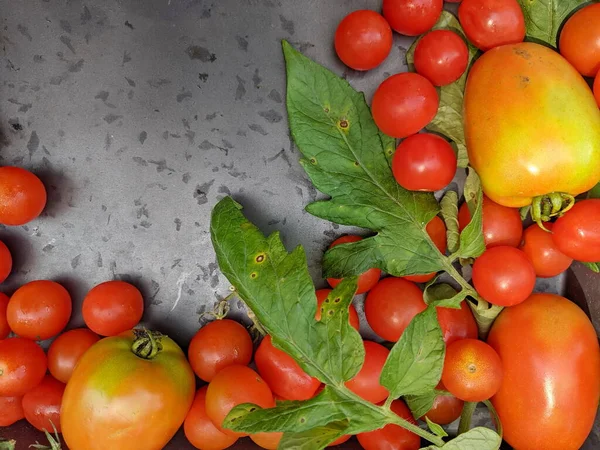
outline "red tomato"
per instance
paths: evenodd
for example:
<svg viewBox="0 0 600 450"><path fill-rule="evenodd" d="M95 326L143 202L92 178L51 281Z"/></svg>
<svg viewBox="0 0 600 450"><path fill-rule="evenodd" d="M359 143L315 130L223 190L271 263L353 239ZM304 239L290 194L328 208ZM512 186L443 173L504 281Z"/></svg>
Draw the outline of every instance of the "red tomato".
<svg viewBox="0 0 600 450"><path fill-rule="evenodd" d="M429 236L438 249L442 254L446 254L447 246L446 227L443 221L440 217L436 216L426 225L426 230ZM422 275L412 275L401 277L407 280L417 283L425 283L433 279L436 274L434 271L434 273Z"/></svg>
<svg viewBox="0 0 600 450"><path fill-rule="evenodd" d="M595 80L593 86L593 90L595 97L597 103L600 109L600 71L595 78Z"/></svg>
<svg viewBox="0 0 600 450"><path fill-rule="evenodd" d="M35 387L24 395L22 402L25 417L30 424L40 431L44 431L53 432L53 424L59 433L61 432L60 417L60 412L62 399L66 385L57 380L50 375L46 375L42 381Z"/></svg>
<svg viewBox="0 0 600 450"><path fill-rule="evenodd" d="M23 225L38 217L44 209L47 197L45 187L39 178L32 173L22 168L5 166L7 167L0 167L0 224L14 226Z"/></svg>
<svg viewBox="0 0 600 450"><path fill-rule="evenodd" d="M320 289L316 291L317 303L317 310L315 316L315 320L320 321L321 319L321 306L329 294L333 290L329 289ZM350 325L358 331L360 326L360 321L356 309L354 305L350 304L349 309L349 321Z"/></svg>
<svg viewBox="0 0 600 450"><path fill-rule="evenodd" d="M551 232L546 232L535 223L525 230L520 248L529 258L534 268L536 276L543 278L553 277L567 270L574 260L560 252L554 243ZM549 222L544 224L548 230L552 231L553 227L552 223Z"/></svg>
<svg viewBox="0 0 600 450"><path fill-rule="evenodd" d="M386 388L381 385L379 381L380 375L389 353L388 349L381 345L371 341L364 341L365 353L365 358L364 363L361 369L355 377L345 383L347 388L364 399L373 403L378 403L384 400L388 397L389 393Z"/></svg>
<svg viewBox="0 0 600 450"><path fill-rule="evenodd" d="M263 432L250 435L250 439L257 445L262 448L270 450L276 450L278 447L282 437L283 437L283 432Z"/></svg>
<svg viewBox="0 0 600 450"><path fill-rule="evenodd" d="M313 397L316 391L321 385L320 381L304 372L295 360L285 352L274 347L272 343L271 336L267 335L262 341L255 354L255 362L258 372L271 389L273 393L287 400L307 400Z"/></svg>
<svg viewBox="0 0 600 450"><path fill-rule="evenodd" d="M219 371L208 386L206 397L206 413L219 430L228 435L239 437L249 435L245 433L239 433L220 427L224 419L235 406L245 403L252 403L264 408L269 408L275 406L273 395L265 381L254 371L246 366L238 365L230 365Z"/></svg>
<svg viewBox="0 0 600 450"><path fill-rule="evenodd" d="M364 450L416 450L420 448L420 437L402 427L392 424L390 424L380 429L368 432L358 434L357 439ZM391 405L391 410L400 417L414 424L416 424L409 409L402 400L394 400Z"/></svg>
<svg viewBox="0 0 600 450"><path fill-rule="evenodd" d="M210 382L220 370L228 366L236 364L241 365L248 365L252 359L253 345L252 340L247 330L238 322L228 319L223 319L208 323L195 334L190 343L188 350L188 359L196 375L203 380Z"/></svg>
<svg viewBox="0 0 600 450"><path fill-rule="evenodd" d="M427 78L436 86L442 86L450 84L459 79L463 74L467 68L469 55L467 46L463 39L457 34L451 31L445 30L434 30L425 35L418 42L414 54L414 63L416 71Z"/></svg>
<svg viewBox="0 0 600 450"><path fill-rule="evenodd" d="M358 279L358 288L356 294L361 294L370 290L379 280L381 272L379 268L372 268L360 275ZM332 248L337 245L360 241L363 237L352 235L347 235L339 238L332 242L329 248ZM342 280L340 279L328 278L327 281L334 289Z"/></svg>
<svg viewBox="0 0 600 450"><path fill-rule="evenodd" d="M459 20L468 38L475 46L484 51L498 46L523 42L525 35L525 23L522 9L516 0L463 0L458 10Z"/></svg>
<svg viewBox="0 0 600 450"><path fill-rule="evenodd" d="M375 92L372 102L372 112L374 121L382 132L392 137L403 138L415 134L431 122L437 112L439 104L439 99L437 91L431 82L421 75L409 72L405 72L391 76L382 82Z"/></svg>
<svg viewBox="0 0 600 450"><path fill-rule="evenodd" d="M460 417L464 406L464 401L458 399L452 395L437 395L431 408L421 420L425 420L425 416L435 423L442 425L446 425L452 423ZM436 389L447 390L441 381Z"/></svg>
<svg viewBox="0 0 600 450"><path fill-rule="evenodd" d="M25 417L22 405L22 397L0 397L0 427L8 427Z"/></svg>
<svg viewBox="0 0 600 450"><path fill-rule="evenodd" d="M9 335L11 331L7 321L7 308L9 301L9 297L5 294L0 292L0 340L4 339Z"/></svg>
<svg viewBox="0 0 600 450"><path fill-rule="evenodd" d="M55 336L65 328L70 318L72 310L72 302L68 291L61 285L55 282L47 280L31 281L21 287L12 295L7 308L7 322L14 333L22 337L34 340L44 340Z"/></svg>
<svg viewBox="0 0 600 450"><path fill-rule="evenodd" d="M411 135L400 143L393 157L392 164L392 169L394 177L401 186L407 190L432 192L445 188L452 180L456 172L457 164L456 154L448 142L440 136L427 133Z"/></svg>
<svg viewBox="0 0 600 450"><path fill-rule="evenodd" d="M386 19L394 30L401 34L409 36L416 36L425 33L433 27L440 17L443 7L443 0L383 0L383 14Z"/></svg>
<svg viewBox="0 0 600 450"><path fill-rule="evenodd" d="M68 331L60 335L53 341L48 350L48 368L53 377L59 381L66 384L69 380L77 363L83 354L95 343L100 340L99 336L94 333L90 330L85 328L81 328Z"/></svg>
<svg viewBox="0 0 600 450"><path fill-rule="evenodd" d="M47 369L47 360L44 351L34 341L18 337L14 337L0 341L0 372L2 375L0 378L0 397L7 396L22 396L42 381Z"/></svg>
<svg viewBox="0 0 600 450"><path fill-rule="evenodd" d="M506 207L494 202L484 195L483 199L482 214L484 240L487 248L498 246L509 246L516 247L520 245L523 232L523 228L519 210L515 208ZM467 226L471 219L470 211L466 202L460 206L458 217L459 223L459 230L461 231Z"/></svg>
<svg viewBox="0 0 600 450"><path fill-rule="evenodd" d="M358 10L347 15L339 24L335 34L335 48L339 58L350 68L363 71L372 69L380 65L388 56L392 47L392 32L388 23L380 14L370 10Z"/></svg>
<svg viewBox="0 0 600 450"><path fill-rule="evenodd" d="M231 446L237 441L237 437L227 435L218 430L207 415L205 405L206 393L208 386L204 386L197 391L190 409L185 419L183 427L186 438L195 448L202 450L223 450Z"/></svg>
<svg viewBox="0 0 600 450"><path fill-rule="evenodd" d="M4 282L9 275L12 269L12 257L10 252L7 246L0 240L0 283Z"/></svg>
<svg viewBox="0 0 600 450"><path fill-rule="evenodd" d="M438 307L436 309L444 341L448 345L458 340L465 339L476 339L478 335L478 327L470 307L469 307L466 300L461 303L461 309Z"/></svg>
<svg viewBox="0 0 600 450"><path fill-rule="evenodd" d="M90 290L84 299L82 307L82 315L87 326L96 333L102 336L115 336L133 328L138 324L142 317L144 309L144 302L140 291L134 286L126 282L114 280L102 283Z"/></svg>
<svg viewBox="0 0 600 450"><path fill-rule="evenodd" d="M600 261L600 199L590 199L578 202L568 211L554 223L552 233L553 241L560 252L576 260L587 262L596 262Z"/></svg>
<svg viewBox="0 0 600 450"><path fill-rule="evenodd" d="M569 18L564 25L560 35L559 44L560 53L583 75L589 77L594 77L600 72L600 4L591 4L579 10Z"/></svg>
<svg viewBox="0 0 600 450"><path fill-rule="evenodd" d="M352 436L350 435L347 435L343 436L334 441L326 447L332 447L340 445L348 441Z"/></svg>
<svg viewBox="0 0 600 450"><path fill-rule="evenodd" d="M486 250L473 264L472 277L475 289L486 301L499 306L511 306L521 303L533 292L536 278L534 269L527 255L522 251L513 247L501 246Z"/></svg>

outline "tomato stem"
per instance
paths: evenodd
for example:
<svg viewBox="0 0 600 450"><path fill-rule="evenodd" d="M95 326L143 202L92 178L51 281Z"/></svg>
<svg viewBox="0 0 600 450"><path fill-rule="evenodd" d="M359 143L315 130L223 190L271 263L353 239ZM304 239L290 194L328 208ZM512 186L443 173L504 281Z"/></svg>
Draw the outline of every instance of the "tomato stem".
<svg viewBox="0 0 600 450"><path fill-rule="evenodd" d="M458 435L466 432L470 430L472 417L477 405L477 402L465 402L463 408L460 419L458 431Z"/></svg>
<svg viewBox="0 0 600 450"><path fill-rule="evenodd" d="M162 349L162 345L160 341L163 336L161 333L153 331L144 328L142 329L135 329L134 334L135 338L131 348L133 353L137 356L143 359L150 360L156 357Z"/></svg>

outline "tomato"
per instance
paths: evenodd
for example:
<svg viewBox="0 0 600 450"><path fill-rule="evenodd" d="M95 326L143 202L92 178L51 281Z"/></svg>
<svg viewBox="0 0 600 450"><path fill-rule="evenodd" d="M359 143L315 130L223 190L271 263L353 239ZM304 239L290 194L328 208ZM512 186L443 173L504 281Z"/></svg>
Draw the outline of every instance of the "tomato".
<svg viewBox="0 0 600 450"><path fill-rule="evenodd" d="M432 406L422 419L425 420L425 416L435 423L442 425L446 425L452 423L460 417L464 406L464 401L457 398L452 395L437 395ZM437 389L446 390L445 386L440 382L437 387Z"/></svg>
<svg viewBox="0 0 600 450"><path fill-rule="evenodd" d="M9 301L9 297L5 294L0 291L0 340L4 339L9 335L11 331L7 321L7 308Z"/></svg>
<svg viewBox="0 0 600 450"><path fill-rule="evenodd" d="M383 0L383 15L393 29L401 34L409 36L416 36L424 33L431 29L439 19L443 8L443 0Z"/></svg>
<svg viewBox="0 0 600 450"><path fill-rule="evenodd" d="M316 291L317 303L317 310L315 316L315 320L320 321L321 319L321 306L326 299L329 294L333 290L329 289L320 289ZM350 325L358 331L360 326L358 314L354 305L350 304L349 309L349 321Z"/></svg>
<svg viewBox="0 0 600 450"><path fill-rule="evenodd" d="M346 65L355 70L367 71L378 66L387 58L391 50L393 41L391 28L388 23L380 14L370 10L358 10L347 15L339 24L335 34L335 48L338 56Z"/></svg>
<svg viewBox="0 0 600 450"><path fill-rule="evenodd" d="M600 4L591 4L579 10L569 18L563 27L560 35L559 44L560 53L583 75L589 77L594 77L600 72Z"/></svg>
<svg viewBox="0 0 600 450"><path fill-rule="evenodd" d="M503 310L493 325L487 341L499 353L504 369L504 378L500 390L492 399L503 426L505 439L512 447L521 450L556 449L565 450L576 450L581 447L592 429L597 411L600 394L600 352L597 335L591 322L580 308L563 297L551 294L534 294L519 305Z"/></svg>
<svg viewBox="0 0 600 450"><path fill-rule="evenodd" d="M53 377L63 383L67 383L71 376L76 365L83 354L94 344L101 338L90 330L85 328L80 328L68 331L60 335L53 341L48 350L48 368Z"/></svg>
<svg viewBox="0 0 600 450"><path fill-rule="evenodd" d="M262 448L270 450L276 450L283 436L283 432L266 432L262 433L258 433L250 435L250 439L257 445Z"/></svg>
<svg viewBox="0 0 600 450"><path fill-rule="evenodd" d="M580 261L589 262L596 262L600 261L600 199L589 199L578 202L567 212L555 222L552 231L552 237L554 243L560 252L567 256Z"/></svg>
<svg viewBox="0 0 600 450"><path fill-rule="evenodd" d="M457 164L457 158L453 149L447 141L438 135L426 133L411 135L401 142L397 148L392 161L392 169L394 177L401 186L407 190L432 192L445 188L452 180L456 172Z"/></svg>
<svg viewBox="0 0 600 450"><path fill-rule="evenodd" d="M0 224L12 226L23 225L31 221L39 216L45 207L47 196L44 185L38 177L32 173L22 168L5 166L0 168Z"/></svg>
<svg viewBox="0 0 600 450"><path fill-rule="evenodd" d="M352 436L350 435L344 435L339 438L331 443L326 447L334 447L342 444L348 441Z"/></svg>
<svg viewBox="0 0 600 450"><path fill-rule="evenodd" d="M131 330L116 336L102 339L91 347L80 359L67 385L63 398L61 413L61 423L64 440L71 450L133 449L160 450L167 444L182 424L193 401L195 392L195 378L182 350L169 337L147 330Z"/></svg>
<svg viewBox="0 0 600 450"><path fill-rule="evenodd" d="M0 397L7 396L22 396L42 381L47 369L47 360L44 351L33 341L19 337L14 337L0 341L0 388Z"/></svg>
<svg viewBox="0 0 600 450"><path fill-rule="evenodd" d="M379 280L381 272L379 268L372 268L358 276L358 286L356 294L361 294L370 290ZM339 238L332 242L329 248L332 248L337 245L355 242L362 240L362 237L354 235L347 235ZM335 287L341 282L341 279L328 278L327 281L333 289Z"/></svg>
<svg viewBox="0 0 600 450"><path fill-rule="evenodd" d="M38 430L52 432L54 426L59 433L61 432L60 417L60 411L62 399L65 388L65 384L57 380L50 375L46 375L42 381L35 387L24 395L22 402L25 417L28 422Z"/></svg>
<svg viewBox="0 0 600 450"><path fill-rule="evenodd" d="M437 91L431 82L421 75L409 72L393 75L383 81L374 94L372 102L372 112L374 121L382 132L392 137L403 138L415 134L431 122L437 112L439 104L439 99Z"/></svg>
<svg viewBox="0 0 600 450"><path fill-rule="evenodd" d="M553 277L567 270L572 263L573 259L567 256L560 251L555 244L552 237L552 233L545 231L535 223L526 229L523 236L523 241L520 248L529 258L533 266L537 277L546 278ZM553 229L553 224L549 222L544 225L550 231Z"/></svg>
<svg viewBox="0 0 600 450"><path fill-rule="evenodd" d="M357 439L364 450L416 450L420 448L420 437L404 428L393 424L389 424L380 429L368 432L358 434ZM394 400L391 405L391 410L400 417L411 423L416 424L410 410L402 400Z"/></svg>
<svg viewBox="0 0 600 450"><path fill-rule="evenodd" d="M204 381L210 382L221 369L234 364L248 365L252 358L253 346L252 339L244 326L237 322L229 319L211 321L203 327L193 336L188 349L188 359L196 375Z"/></svg>
<svg viewBox="0 0 600 450"><path fill-rule="evenodd" d="M463 0L458 10L459 20L469 40L479 49L486 51L492 48L508 44L515 44L523 41L525 36L525 21L521 7L516 0Z"/></svg>
<svg viewBox="0 0 600 450"><path fill-rule="evenodd" d="M595 80L593 86L593 90L598 107L600 108L600 71L595 78Z"/></svg>
<svg viewBox="0 0 600 450"><path fill-rule="evenodd" d="M450 84L457 80L462 76L466 69L468 64L469 54L467 46L463 39L457 33L447 30L434 30L425 35L418 42L414 54L414 63L416 71L427 78L436 86L442 86Z"/></svg>
<svg viewBox="0 0 600 450"><path fill-rule="evenodd" d="M364 399L373 403L378 403L384 400L388 397L389 393L386 388L381 385L379 381L380 375L389 353L387 348L377 343L370 341L364 341L365 353L365 359L362 367L355 377L345 383L346 387L356 394Z"/></svg>
<svg viewBox="0 0 600 450"><path fill-rule="evenodd" d="M475 289L486 301L499 306L512 306L522 302L532 293L535 285L536 278L534 269L527 255L522 251L513 247L499 246L487 250L474 262L472 273L472 278Z"/></svg>
<svg viewBox="0 0 600 450"><path fill-rule="evenodd" d="M204 386L196 392L192 405L185 418L184 425L184 432L187 439L195 448L202 450L223 450L231 446L237 441L237 437L227 435L218 430L207 415L205 405L206 393L208 386Z"/></svg>
<svg viewBox="0 0 600 450"><path fill-rule="evenodd" d="M434 244L442 254L446 254L447 246L446 227L443 221L440 217L436 216L426 225L426 231ZM412 275L401 277L407 280L417 283L426 283L435 277L436 273L421 275Z"/></svg>
<svg viewBox="0 0 600 450"><path fill-rule="evenodd" d="M0 427L8 427L25 417L22 405L22 397L0 397Z"/></svg>
<svg viewBox="0 0 600 450"><path fill-rule="evenodd" d="M0 283L5 281L9 275L12 269L12 257L10 252L8 248L4 243L5 242L0 241Z"/></svg>
<svg viewBox="0 0 600 450"><path fill-rule="evenodd" d="M96 333L102 336L115 336L133 328L138 324L142 317L144 309L144 302L141 293L135 286L123 281L109 281L100 284L91 289L84 299L82 307L82 315L87 326Z"/></svg>
<svg viewBox="0 0 600 450"><path fill-rule="evenodd" d="M478 327L472 312L467 303L467 299L461 303L461 309L438 307L436 308L438 319L442 332L444 341L448 346L455 341L462 339L476 339L478 335Z"/></svg>

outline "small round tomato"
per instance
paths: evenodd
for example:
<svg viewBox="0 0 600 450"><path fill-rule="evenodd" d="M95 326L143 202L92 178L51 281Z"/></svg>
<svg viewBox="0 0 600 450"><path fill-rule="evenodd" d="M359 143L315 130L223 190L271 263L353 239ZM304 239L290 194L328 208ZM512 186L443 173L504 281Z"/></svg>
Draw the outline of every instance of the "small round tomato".
<svg viewBox="0 0 600 450"><path fill-rule="evenodd" d="M438 135L426 133L411 135L401 142L397 148L392 161L392 169L394 177L401 186L408 190L433 192L444 188L453 180L457 167L457 158L455 152L447 141Z"/></svg>
<svg viewBox="0 0 600 450"><path fill-rule="evenodd" d="M564 25L560 35L559 44L560 53L583 75L589 77L594 77L600 72L600 4L591 4L579 10L568 19Z"/></svg>
<svg viewBox="0 0 600 450"><path fill-rule="evenodd" d="M386 361L389 351L386 347L371 341L364 341L365 353L365 359L362 367L355 377L345 383L347 388L364 399L373 403L378 403L384 400L388 397L389 393L387 389L381 385L379 381L383 367Z"/></svg>
<svg viewBox="0 0 600 450"><path fill-rule="evenodd" d="M82 307L82 315L87 326L96 333L102 336L115 336L133 328L138 324L142 317L144 309L144 302L140 291L134 286L126 282L116 280L102 283L90 290L84 299Z"/></svg>
<svg viewBox="0 0 600 450"><path fill-rule="evenodd" d="M7 167L0 167L0 224L15 226L23 225L38 217L41 213L46 205L47 195L44 185L38 177L32 173L22 168L5 166Z"/></svg>
<svg viewBox="0 0 600 450"><path fill-rule="evenodd" d="M59 433L61 432L60 417L60 412L63 394L66 386L62 383L49 375L46 375L42 381L35 387L24 395L22 402L25 417L30 424L40 431L44 431L53 432L53 425Z"/></svg>
<svg viewBox="0 0 600 450"><path fill-rule="evenodd" d="M494 349L484 342L476 339L462 339L447 346L442 377L442 382L449 392L459 399L470 402L477 402L487 400L497 393L502 383L503 375L502 361Z"/></svg>
<svg viewBox="0 0 600 450"><path fill-rule="evenodd" d="M442 86L450 84L459 79L463 74L467 68L469 55L467 46L463 39L456 33L448 30L434 30L425 35L418 42L414 54L414 63L416 71L427 78L436 86Z"/></svg>
<svg viewBox="0 0 600 450"><path fill-rule="evenodd" d="M374 121L382 132L390 136L398 138L404 138L416 133L429 124L436 114L439 106L439 96L433 84L423 76L415 73L407 72L393 75L382 82L375 92L372 102L372 112Z"/></svg>
<svg viewBox="0 0 600 450"><path fill-rule="evenodd" d="M5 242L0 241L0 283L5 281L9 275L12 269L12 257L10 252L8 248L4 243Z"/></svg>
<svg viewBox="0 0 600 450"><path fill-rule="evenodd" d="M228 366L236 364L241 365L248 365L251 361L253 349L252 339L244 326L237 322L229 319L211 321L203 327L193 336L188 349L188 359L196 375L204 381L210 382L220 370Z"/></svg>
<svg viewBox="0 0 600 450"><path fill-rule="evenodd" d="M90 330L85 328L81 328L68 331L60 335L53 341L48 350L48 368L53 377L59 381L66 384L69 380L79 360L86 351L94 344L100 340L99 336L94 333Z"/></svg>
<svg viewBox="0 0 600 450"><path fill-rule="evenodd" d="M517 0L463 0L458 9L459 20L469 40L478 48L485 51L498 46L523 42L525 35L525 22L522 10Z"/></svg>
<svg viewBox="0 0 600 450"><path fill-rule="evenodd" d="M380 277L381 270L377 268L372 268L358 276L358 286L356 294L361 294L370 290L378 281ZM338 245L355 242L362 240L362 237L354 235L347 235L339 238L332 242L329 248L332 248ZM330 286L334 288L343 280L341 279L328 278L327 281Z"/></svg>
<svg viewBox="0 0 600 450"><path fill-rule="evenodd" d="M470 307L469 307L466 300L461 303L461 309L438 307L436 309L438 318L444 341L448 345L457 340L469 338L476 339L478 335L478 327Z"/></svg>
<svg viewBox="0 0 600 450"><path fill-rule="evenodd" d="M357 438L362 448L366 450L382 450L386 449L405 450L416 450L420 448L420 437L404 428L394 424L389 424L380 429L368 432L358 434ZM394 400L391 405L391 410L400 417L415 425L416 423L409 409L402 400Z"/></svg>
<svg viewBox="0 0 600 450"><path fill-rule="evenodd" d="M560 252L576 260L587 262L596 262L600 261L600 199L590 199L578 202L568 211L554 223L552 233L553 241Z"/></svg>
<svg viewBox="0 0 600 450"><path fill-rule="evenodd" d="M22 397L0 397L0 427L8 427L25 417L22 405Z"/></svg>
<svg viewBox="0 0 600 450"><path fill-rule="evenodd" d="M9 301L9 297L4 293L0 292L0 340L4 339L10 334L11 330L8 324L7 317L7 309Z"/></svg>
<svg viewBox="0 0 600 450"><path fill-rule="evenodd" d="M59 334L66 326L70 318L72 310L72 302L68 291L61 285L53 281L45 280L39 280L27 283L16 291L10 299L7 309L7 317L8 323L13 332L22 337L34 340L44 340Z"/></svg>
<svg viewBox="0 0 600 450"><path fill-rule="evenodd" d="M317 310L315 316L315 320L320 321L321 319L321 306L326 299L329 294L333 290L329 289L320 289L316 291L317 303ZM349 321L350 325L358 331L360 327L360 323L358 314L354 305L350 304L349 309Z"/></svg>
<svg viewBox="0 0 600 450"><path fill-rule="evenodd" d="M42 381L47 369L47 361L46 356L41 347L31 340L17 337L0 340L0 397L7 396L22 396Z"/></svg>
<svg viewBox="0 0 600 450"><path fill-rule="evenodd" d="M383 0L383 15L393 29L401 34L409 36L416 36L424 33L431 29L439 19L443 8L443 0Z"/></svg>
<svg viewBox="0 0 600 450"><path fill-rule="evenodd" d="M496 246L508 246L517 247L521 242L523 232L523 228L519 210L515 208L506 207L494 202L484 195L483 200L482 213L483 231L486 248L490 248ZM467 226L471 219L471 215L466 201L460 206L458 215L459 225L460 232Z"/></svg>
<svg viewBox="0 0 600 450"><path fill-rule="evenodd" d="M423 416L422 421L426 417L433 422L442 425L446 425L452 423L460 417L464 406L464 401L457 398L452 395L441 394L436 396L433 404L429 411ZM441 381L436 388L440 390L446 390L446 389Z"/></svg>
<svg viewBox="0 0 600 450"><path fill-rule="evenodd" d="M327 447L334 447L342 444L348 441L352 436L350 435L344 435L339 438L331 443L332 444L327 445Z"/></svg>
<svg viewBox="0 0 600 450"><path fill-rule="evenodd" d="M573 261L573 259L560 252L556 246L552 237L553 224L548 222L544 225L550 232L544 230L535 223L526 229L523 235L523 241L520 248L529 258L533 266L536 276L543 278L553 277L567 270Z"/></svg>
<svg viewBox="0 0 600 450"><path fill-rule="evenodd" d="M426 231L433 242L440 252L440 253L445 254L447 249L447 244L446 227L443 221L439 216L435 216L426 226ZM401 277L407 280L417 283L426 283L435 277L436 273L434 271L433 273L421 275L412 275Z"/></svg>
<svg viewBox="0 0 600 450"><path fill-rule="evenodd" d="M239 433L222 427L223 420L235 406L245 403L252 403L264 408L275 407L275 403L272 392L267 384L254 370L242 365L230 365L221 370L210 382L206 395L206 412L208 416L219 430L228 435L238 437L247 436L249 433Z"/></svg>
<svg viewBox="0 0 600 450"><path fill-rule="evenodd" d="M206 393L208 386L202 386L196 393L191 407L185 419L183 427L186 438L195 448L202 450L223 450L231 446L237 441L237 437L226 435L216 428L206 413L205 405Z"/></svg>
<svg viewBox="0 0 600 450"><path fill-rule="evenodd" d="M313 397L321 382L317 379L305 373L295 360L285 352L273 346L271 336L267 335L262 341L255 354L255 362L258 372L271 389L273 393L287 400L307 400Z"/></svg>
<svg viewBox="0 0 600 450"><path fill-rule="evenodd" d="M339 24L335 34L335 48L338 56L346 65L355 70L366 71L379 66L387 57L391 50L393 41L391 28L388 23L380 14L370 10L358 10L347 15Z"/></svg>
<svg viewBox="0 0 600 450"><path fill-rule="evenodd" d="M250 439L257 445L262 448L270 450L276 450L283 436L283 432L263 432L250 435Z"/></svg>
<svg viewBox="0 0 600 450"><path fill-rule="evenodd" d="M593 90L596 101L600 109L600 70L595 78L595 80L593 86Z"/></svg>
<svg viewBox="0 0 600 450"><path fill-rule="evenodd" d="M472 273L473 284L478 293L487 301L497 306L512 306L523 302L533 291L536 279L534 268L526 254L522 251L513 247L499 246L487 250L474 262Z"/></svg>

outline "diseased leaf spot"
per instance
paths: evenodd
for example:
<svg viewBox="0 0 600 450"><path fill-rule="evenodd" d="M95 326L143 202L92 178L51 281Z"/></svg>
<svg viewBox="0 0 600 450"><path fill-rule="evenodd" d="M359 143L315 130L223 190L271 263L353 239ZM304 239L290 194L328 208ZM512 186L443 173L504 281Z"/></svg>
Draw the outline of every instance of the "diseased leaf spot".
<svg viewBox="0 0 600 450"><path fill-rule="evenodd" d="M300 423L303 424L306 422L306 418L302 417L300 419Z"/></svg>
<svg viewBox="0 0 600 450"><path fill-rule="evenodd" d="M248 410L251 412L257 411L256 410L257 408L256 407L252 407Z"/></svg>
<svg viewBox="0 0 600 450"><path fill-rule="evenodd" d="M334 303L339 303L341 300L340 296L339 298L338 296L334 301Z"/></svg>
<svg viewBox="0 0 600 450"><path fill-rule="evenodd" d="M341 119L338 123L338 125L341 129L346 130L349 128L349 123L347 119Z"/></svg>
<svg viewBox="0 0 600 450"><path fill-rule="evenodd" d="M354 166L359 167L360 165L361 164L357 161L355 161L354 164Z"/></svg>
<svg viewBox="0 0 600 450"><path fill-rule="evenodd" d="M326 106L324 108L324 112L327 113L331 112L330 111L330 108Z"/></svg>
<svg viewBox="0 0 600 450"><path fill-rule="evenodd" d="M334 311L333 310L329 310L328 313L329 316L333 316L334 315Z"/></svg>
<svg viewBox="0 0 600 450"><path fill-rule="evenodd" d="M261 263L265 261L266 257L267 256L263 253L256 256L255 260L257 263Z"/></svg>
<svg viewBox="0 0 600 450"><path fill-rule="evenodd" d="M311 164L316 165L317 163L317 162L316 158L312 157L311 159L310 157L310 162Z"/></svg>
<svg viewBox="0 0 600 450"><path fill-rule="evenodd" d="M256 272L252 272L250 276L253 280L254 279L257 277L257 273Z"/></svg>

